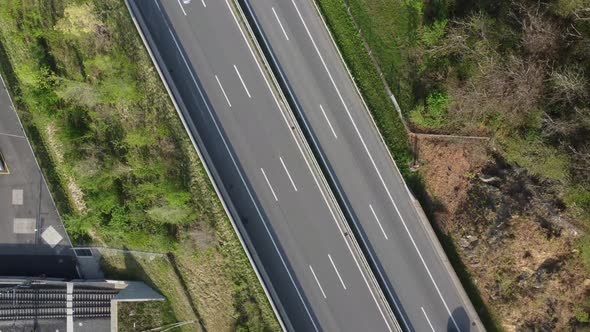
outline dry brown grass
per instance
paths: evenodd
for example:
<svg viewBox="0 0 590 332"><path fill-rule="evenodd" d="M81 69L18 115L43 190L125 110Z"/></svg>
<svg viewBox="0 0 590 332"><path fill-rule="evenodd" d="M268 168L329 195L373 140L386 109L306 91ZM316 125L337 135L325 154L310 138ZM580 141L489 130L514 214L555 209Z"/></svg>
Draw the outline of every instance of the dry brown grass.
<svg viewBox="0 0 590 332"><path fill-rule="evenodd" d="M584 281L584 272L573 245L575 237L565 234L559 237L548 239L545 230L539 227L538 223L528 217L514 216L505 226L510 232L510 236L498 243L484 243L468 258L477 277L477 281L490 304L495 307L507 331L516 331L528 325L562 331L571 328L570 321L573 317L576 304L583 302L585 289L581 287ZM545 265L549 266L555 262L556 271L540 272ZM474 264L473 256L480 257L479 264Z"/></svg>
<svg viewBox="0 0 590 332"><path fill-rule="evenodd" d="M68 196L72 204L77 211L84 214L87 210L86 204L84 200L84 195L81 189L76 182L76 180L73 176L65 174L65 168L61 167L57 170L61 172L60 176L63 177L66 184L65 188L67 191ZM50 122L46 127L45 133L45 137L48 149L51 155L55 160L57 164L64 164L64 150L62 145L56 137L58 130L54 123Z"/></svg>
<svg viewBox="0 0 590 332"><path fill-rule="evenodd" d="M420 170L427 182L427 191L432 194L435 199L440 200L445 203L445 212L451 215L455 214L461 202L465 199L471 178L476 175L472 172L480 168L487 162L488 158L485 149L486 142L478 140L456 139L447 139L418 136L418 140L419 160L422 164Z"/></svg>
<svg viewBox="0 0 590 332"><path fill-rule="evenodd" d="M233 297L233 285L230 279L222 277L225 273L226 264L225 259L220 253L215 250L210 250L197 256L188 254L182 254L177 256L177 262L186 279L189 290L199 309L199 313L202 318L206 322L206 326L209 331L232 331L237 316L235 312Z"/></svg>
<svg viewBox="0 0 590 332"><path fill-rule="evenodd" d="M513 130L525 127L530 122L531 110L535 108L543 96L544 82L545 78L544 67L538 63L525 61L521 58L512 56L508 58L507 63L503 65L500 54L496 54L492 57L484 57L479 60L477 70L469 82L462 82L451 80L447 82L446 86L452 101L448 111L448 120L452 128L451 133L455 134L478 135L491 135L495 129L501 129L507 131L502 134L508 134ZM494 124L490 122L495 116L501 118L502 128L494 128Z"/></svg>
<svg viewBox="0 0 590 332"><path fill-rule="evenodd" d="M114 278L142 280L165 296L168 301L147 304L148 310L142 310L136 306L121 309L119 317L119 326L121 331L140 331L161 326L179 321L188 321L197 319L191 308L190 301L185 294L181 281L166 257L148 257L141 255L125 254L118 252L104 251L102 258L102 265L108 277ZM201 327L197 324L192 324L181 328L181 331L199 331Z"/></svg>
<svg viewBox="0 0 590 332"><path fill-rule="evenodd" d="M519 180L511 180L511 172L493 185L484 185L477 177L484 166L488 166L490 157L485 147L479 146L472 141L458 141L434 139L422 139L419 144L420 152L421 170L434 203L436 222L445 234L449 235L455 243L460 256L486 304L506 331L520 331L530 329L544 331L570 331L575 325L576 314L588 299L590 283L575 245L580 233L574 228L569 228L567 211L560 211L553 221L542 213L555 208L551 190L549 184L529 184L526 174ZM506 181L512 181L517 184L526 181L522 188L513 188L515 197L506 192ZM520 193L531 191L522 201L518 201Z"/></svg>

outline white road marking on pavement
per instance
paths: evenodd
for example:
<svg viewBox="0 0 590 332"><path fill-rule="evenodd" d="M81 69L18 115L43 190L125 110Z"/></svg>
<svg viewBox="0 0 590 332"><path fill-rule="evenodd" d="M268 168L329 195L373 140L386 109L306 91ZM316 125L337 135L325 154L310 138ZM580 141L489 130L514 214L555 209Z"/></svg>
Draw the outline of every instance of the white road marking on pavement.
<svg viewBox="0 0 590 332"><path fill-rule="evenodd" d="M336 266L330 254L328 254L329 259L340 281L344 289L346 290L346 286Z"/></svg>
<svg viewBox="0 0 590 332"><path fill-rule="evenodd" d="M422 263L426 270L442 302L454 325L458 331L461 331L448 306L424 259L399 210L377 166L352 116L349 109L344 100L342 95L335 82L319 49L316 44L298 7L294 0L291 0L318 55L338 95L340 100L344 107L354 127L356 132L362 143L364 148L370 159L387 193L389 198L393 205L414 247L420 258Z"/></svg>
<svg viewBox="0 0 590 332"><path fill-rule="evenodd" d="M320 103L320 108L333 134L336 139L337 139L337 136L333 127L327 116L326 112L325 112L323 107Z"/></svg>
<svg viewBox="0 0 590 332"><path fill-rule="evenodd" d="M432 331L432 332L436 332L427 315L423 307L421 307L421 309L430 327Z"/></svg>
<svg viewBox="0 0 590 332"><path fill-rule="evenodd" d="M19 135L10 134L6 133L0 133L1 136L6 136L18 138L26 138L26 137Z"/></svg>
<svg viewBox="0 0 590 332"><path fill-rule="evenodd" d="M190 68L189 64L180 47L176 38L170 29L167 22L166 22L172 38L178 51L182 58L185 65L189 71L192 80L201 98L205 104L208 113L214 124L224 146L231 160L233 165L237 172L243 185L246 190L251 201L271 241L273 246L279 257L283 266L289 277L290 281L294 288L311 322L314 327L315 331L319 331L315 321L312 316L299 288L298 287L292 274L289 270L283 255L279 249L278 245L269 228L268 224L255 200L253 195L232 153L226 140L222 134L219 125L210 108L201 89L197 83L196 79ZM157 0L154 0L154 1L163 16ZM226 0L226 4L229 5ZM234 15L234 19L237 21Z"/></svg>
<svg viewBox="0 0 590 332"><path fill-rule="evenodd" d="M271 191L273 196L274 196L276 202L278 199L270 182L263 168L261 168L261 171Z"/></svg>
<svg viewBox="0 0 590 332"><path fill-rule="evenodd" d="M37 220L33 218L14 218L13 221L13 233L16 234L33 234L37 231L36 226L36 224Z"/></svg>
<svg viewBox="0 0 590 332"><path fill-rule="evenodd" d="M386 240L388 239L388 238L380 222L378 217L375 212L371 204L369 204L370 209L380 228Z"/></svg>
<svg viewBox="0 0 590 332"><path fill-rule="evenodd" d="M54 227L50 225L45 229L41 235L41 238L49 245L53 248L63 240L62 236Z"/></svg>
<svg viewBox="0 0 590 332"><path fill-rule="evenodd" d="M185 16L187 15L185 9L184 9L182 4L181 1L182 0L177 0L178 3L182 11Z"/></svg>
<svg viewBox="0 0 590 332"><path fill-rule="evenodd" d="M280 160L286 173L287 173L289 179L295 191L297 191L297 188L287 168L281 156L280 159Z"/></svg>
<svg viewBox="0 0 590 332"><path fill-rule="evenodd" d="M370 287L366 277L361 273L364 281L368 288L370 293L378 307L379 311L383 318L386 324L389 331L393 331L391 327L387 321L383 312L379 306L378 302L374 293ZM347 242L347 246L352 255L358 269L361 270L361 268L357 259L352 252L350 244ZM342 237L345 237L342 228L337 224ZM277 73L285 80L285 75L280 71ZM382 271L378 268L377 272L381 277L383 276ZM303 125L309 130L309 126L306 120ZM287 90L289 94L293 95L293 93L287 85ZM300 108L296 105L295 107L300 114L302 113ZM409 326L403 317L401 317L406 327ZM271 53L270 56L275 63L276 61L275 57ZM325 162L324 156L320 153L320 158ZM249 3L245 2L246 6L251 10ZM317 146L316 140L312 137L313 143ZM394 303L399 312L399 305L394 302ZM345 205L346 209L350 211L348 205ZM254 22L258 28L259 26L255 20ZM392 290L387 289L390 295ZM314 180L318 183L316 178L314 175ZM340 194L340 189L336 188L336 189ZM287 123L285 116L283 116L283 117ZM362 238L361 241L366 242ZM323 196L325 200L326 199L324 194ZM356 220L354 224L357 224ZM308 165L309 168L309 162Z"/></svg>
<svg viewBox="0 0 590 332"><path fill-rule="evenodd" d="M207 7L205 1L206 0L201 0L202 3L205 8Z"/></svg>
<svg viewBox="0 0 590 332"><path fill-rule="evenodd" d="M317 277L311 265L309 265L309 267L315 279L315 280L319 287L324 298L328 298L327 297Z"/></svg>
<svg viewBox="0 0 590 332"><path fill-rule="evenodd" d="M23 205L24 199L24 190L22 189L13 189L12 192L12 204L15 205Z"/></svg>
<svg viewBox="0 0 590 332"><path fill-rule="evenodd" d="M226 93L217 75L215 75L216 80L226 100L230 108L232 107L231 102L230 102Z"/></svg>
<svg viewBox="0 0 590 332"><path fill-rule="evenodd" d="M289 130L314 180L322 196L345 243L374 301L389 331L393 331L369 283L361 267L359 262L352 249L341 226L338 222L335 214L329 203L325 193L321 188L318 178L313 171L309 162L305 156L303 149L297 140L293 130ZM261 74L278 108L281 108L280 104L259 62L239 22L228 0L226 0L226 4L236 24L242 35L243 39L256 63ZM311 320L315 330L319 332L319 330L301 294L297 288L296 289L299 297L302 302L303 303L307 313ZM287 127L291 127L284 112L280 112L284 120ZM292 283L295 285L295 281L289 272L289 274ZM282 256L281 258L286 269L287 268ZM270 232L266 224L267 232ZM275 247L278 252L278 248L275 243Z"/></svg>
<svg viewBox="0 0 590 332"><path fill-rule="evenodd" d="M264 223L265 228L272 240L276 251L278 252L283 265L289 276L290 280L294 287L300 300L303 305L308 316L313 326L315 331L319 331L318 327L299 289L296 285L296 283L286 264L285 260L279 250L275 240L272 236L268 226L257 205L255 204L258 213L261 219ZM270 91L277 106L280 110L280 104L276 97L276 96L268 81L260 64L253 51L248 39L245 34L228 0L225 0L227 7L233 18L236 25L240 31L243 39L256 63L259 70L267 86ZM292 137L296 142L302 155L303 151L295 138L294 134L290 129ZM304 159L311 173L311 167L305 157ZM244 177L240 174L244 186L247 186ZM248 189L249 196L254 203L253 196ZM285 115L281 113L283 116L284 121L287 122ZM234 159L234 166L238 168L237 164ZM226 149L230 150L226 143ZM316 184L319 185L316 178Z"/></svg>
<svg viewBox="0 0 590 332"><path fill-rule="evenodd" d="M289 40L289 38L279 18L276 12L274 7L272 7L272 10L278 23L279 24L286 39L287 40Z"/></svg>
<svg viewBox="0 0 590 332"><path fill-rule="evenodd" d="M249 91L238 69L236 65L234 65L234 68L244 88L249 98L251 98L250 92Z"/></svg>

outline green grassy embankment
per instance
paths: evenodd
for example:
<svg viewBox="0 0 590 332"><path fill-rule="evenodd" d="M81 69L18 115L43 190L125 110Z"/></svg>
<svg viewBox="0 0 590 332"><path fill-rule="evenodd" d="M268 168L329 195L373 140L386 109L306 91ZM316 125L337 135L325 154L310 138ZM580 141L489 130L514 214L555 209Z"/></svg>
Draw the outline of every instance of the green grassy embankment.
<svg viewBox="0 0 590 332"><path fill-rule="evenodd" d="M197 315L209 330L277 330L279 326L270 305L221 205L149 57L122 0L54 0L24 1L0 0L0 68L51 189L72 240L76 243L170 253L176 266L176 272L163 267L162 273L183 279L192 300L193 315ZM161 322L167 323L188 317L186 306L173 299ZM158 269L143 270L166 297L174 297L164 279L153 275Z"/></svg>
<svg viewBox="0 0 590 332"><path fill-rule="evenodd" d="M347 13L344 2L340 0L321 0L317 2L338 45L345 61L352 73L354 78L385 141L397 162L401 165L400 170L407 179L414 180L412 174L406 171L407 167L402 166L411 161L411 152L407 136L402 123L397 114L381 82L379 74L373 65L369 56L365 50L362 40L355 29L354 24Z"/></svg>

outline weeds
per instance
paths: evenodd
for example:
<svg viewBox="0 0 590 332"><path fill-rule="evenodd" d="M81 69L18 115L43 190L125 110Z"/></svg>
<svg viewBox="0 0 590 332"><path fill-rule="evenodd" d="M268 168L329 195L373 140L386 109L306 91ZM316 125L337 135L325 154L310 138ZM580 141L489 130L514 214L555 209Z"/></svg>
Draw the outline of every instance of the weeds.
<svg viewBox="0 0 590 332"><path fill-rule="evenodd" d="M217 289L216 297L233 299L224 308L226 315L204 317L211 326L229 326L276 330L278 323L189 139L138 35L123 0L58 0L22 1L0 0L0 49L7 57L0 56L0 69L9 83L18 111L38 156L72 240L77 243L98 243L114 247L176 253L186 262L180 272L191 284L189 288L198 288L214 279L237 286ZM189 267L194 264L196 257L204 257L203 265L210 264L209 257L217 257L219 268L198 276L192 276ZM197 247L195 232L202 232L213 238L206 248ZM173 310L179 310L171 296ZM210 304L205 301L199 303L205 308ZM149 278L158 271L149 270Z"/></svg>

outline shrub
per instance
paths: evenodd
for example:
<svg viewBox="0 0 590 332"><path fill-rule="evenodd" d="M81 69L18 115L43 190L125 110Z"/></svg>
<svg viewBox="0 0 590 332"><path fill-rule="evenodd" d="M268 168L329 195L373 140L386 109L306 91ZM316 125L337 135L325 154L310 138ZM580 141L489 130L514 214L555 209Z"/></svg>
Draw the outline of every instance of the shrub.
<svg viewBox="0 0 590 332"><path fill-rule="evenodd" d="M444 92L435 92L428 95L426 102L426 106L420 105L410 112L410 118L414 123L421 127L428 128L440 128L446 125L446 118L447 110L451 102L450 97Z"/></svg>

